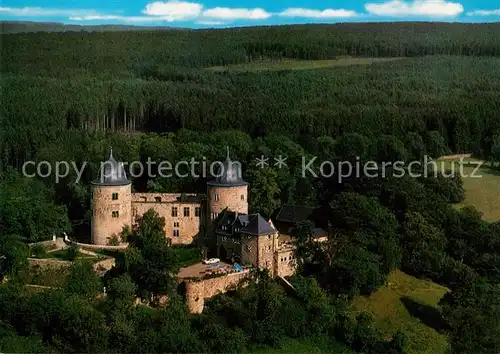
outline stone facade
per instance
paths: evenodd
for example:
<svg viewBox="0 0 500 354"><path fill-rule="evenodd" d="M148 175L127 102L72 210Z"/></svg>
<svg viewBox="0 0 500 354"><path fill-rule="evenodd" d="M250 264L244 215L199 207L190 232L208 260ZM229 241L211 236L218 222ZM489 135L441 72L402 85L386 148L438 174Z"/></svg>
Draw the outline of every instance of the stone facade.
<svg viewBox="0 0 500 354"><path fill-rule="evenodd" d="M92 211L91 228L91 239L93 244L104 245L108 244L110 238L114 235L119 235L125 225L131 225L132 216L131 199L131 184L114 186L112 185L101 185L93 184L92 188L91 207Z"/></svg>
<svg viewBox="0 0 500 354"><path fill-rule="evenodd" d="M248 204L247 185L237 186L228 186L208 185L207 191L207 195L209 202L209 219L212 220L216 219L221 212L226 209L243 214L248 214Z"/></svg>
<svg viewBox="0 0 500 354"><path fill-rule="evenodd" d="M166 237L170 239L173 244L192 244L194 236L198 235L205 211L199 197L195 194L189 194L183 195L179 194L153 193L130 193L131 186L107 186L93 185L92 192L92 243L98 245L108 245L110 239L115 235L119 235L125 226L132 226L138 217L152 209L165 219L165 226L164 230Z"/></svg>
<svg viewBox="0 0 500 354"><path fill-rule="evenodd" d="M173 244L191 244L194 238L200 231L200 227L203 221L204 209L199 197L194 194L184 195L185 200L182 199L181 194L138 193L132 194L132 220L135 221L137 217L142 215L151 209L158 213L160 217L165 217L165 225L164 230L166 237L170 239Z"/></svg>
<svg viewBox="0 0 500 354"><path fill-rule="evenodd" d="M293 275L296 271L297 263L295 258L294 249L290 247L284 247L277 250L274 254L275 258L274 263L275 268L274 271L275 276L285 277Z"/></svg>
<svg viewBox="0 0 500 354"><path fill-rule="evenodd" d="M279 233L271 222L266 220L259 214L244 215L226 210L218 220L215 228L215 232L217 237L218 257L224 260L238 262L246 266L256 267L260 269L267 269L271 277L278 276L287 276L292 275L295 271L295 262L292 261L293 257L293 241L287 237L281 238Z"/></svg>

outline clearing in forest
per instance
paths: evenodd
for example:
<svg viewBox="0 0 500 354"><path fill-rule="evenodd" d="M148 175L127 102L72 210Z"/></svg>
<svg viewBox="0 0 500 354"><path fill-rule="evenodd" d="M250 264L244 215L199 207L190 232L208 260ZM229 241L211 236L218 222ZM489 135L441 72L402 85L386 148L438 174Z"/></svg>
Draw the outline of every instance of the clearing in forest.
<svg viewBox="0 0 500 354"><path fill-rule="evenodd" d="M358 296L353 301L353 316L363 312L371 314L375 320L376 326L383 334L390 338L398 331L404 332L407 341L405 346L408 353L425 353L434 354L445 353L448 346L447 336L443 333L443 329L438 302L447 291L446 288L430 281L418 279L398 270L390 274L385 285L369 296Z"/></svg>
<svg viewBox="0 0 500 354"><path fill-rule="evenodd" d="M483 214L483 219L491 222L500 221L500 170L490 167L490 164L474 158L466 158L462 160L464 177L462 177L465 193L465 200L461 203L456 205L457 209L466 206L473 206ZM451 169L454 164L454 173L460 173L460 159L448 160L444 161L446 167ZM479 163L482 166L476 171L475 171Z"/></svg>
<svg viewBox="0 0 500 354"><path fill-rule="evenodd" d="M321 69L333 67L359 65L367 65L376 63L380 63L405 59L404 57L390 58L366 58L344 57L340 57L336 59L320 60L295 60L291 59L277 60L269 60L255 61L248 63L223 66L213 66L206 69L213 72L249 72L270 71L293 70Z"/></svg>

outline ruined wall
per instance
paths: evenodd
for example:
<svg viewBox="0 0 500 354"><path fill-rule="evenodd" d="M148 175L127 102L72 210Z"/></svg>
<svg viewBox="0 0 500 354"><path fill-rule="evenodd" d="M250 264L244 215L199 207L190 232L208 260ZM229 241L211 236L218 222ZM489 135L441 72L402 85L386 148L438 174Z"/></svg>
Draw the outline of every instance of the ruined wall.
<svg viewBox="0 0 500 354"><path fill-rule="evenodd" d="M165 218L165 224L164 231L167 238L171 239L172 244L191 244L193 241L193 237L197 235L200 229L201 216L204 210L200 209L200 217L196 216L195 211L196 208L201 208L201 203L164 202L156 202L153 197L153 201L149 202L132 202L132 218L135 223L136 217L140 216L152 209L159 214L159 216ZM184 216L184 208L188 208L189 212L189 216ZM172 212L174 208L177 208L177 216L172 216ZM178 236L174 236L174 230L178 230Z"/></svg>
<svg viewBox="0 0 500 354"><path fill-rule="evenodd" d="M203 313L205 299L208 299L218 294L224 293L237 286L240 282L242 280L249 277L250 273L247 269L241 272L229 274L214 278L197 280L185 280L186 290L186 303L190 312L193 313Z"/></svg>
<svg viewBox="0 0 500 354"><path fill-rule="evenodd" d="M247 187L246 185L242 186L236 186L232 187L226 186L214 186L208 185L208 195L207 195L209 203L208 212L208 220L214 220L218 214L227 208L232 211L244 214L248 214Z"/></svg>
<svg viewBox="0 0 500 354"><path fill-rule="evenodd" d="M119 235L125 225L130 226L132 221L131 208L131 184L122 186L112 186L92 185L92 190L91 209L92 213L91 224L91 238L93 244L102 245L107 245L110 238L114 235ZM118 193L118 199L113 201L112 197L113 193ZM117 216L112 215L117 212Z"/></svg>

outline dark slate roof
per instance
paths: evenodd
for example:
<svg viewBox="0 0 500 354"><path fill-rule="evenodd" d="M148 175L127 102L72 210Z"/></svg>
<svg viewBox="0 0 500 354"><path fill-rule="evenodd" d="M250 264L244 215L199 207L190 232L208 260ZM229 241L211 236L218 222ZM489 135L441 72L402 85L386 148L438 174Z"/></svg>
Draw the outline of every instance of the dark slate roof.
<svg viewBox="0 0 500 354"><path fill-rule="evenodd" d="M114 158L111 149L109 159L102 164L101 165L98 175L98 179L92 182L93 184L105 186L116 186L127 185L131 183L127 178L123 162L119 162Z"/></svg>
<svg viewBox="0 0 500 354"><path fill-rule="evenodd" d="M229 187L238 186L244 186L249 184L242 179L241 163L236 161L232 161L229 156L229 150L228 148L226 160L222 164L218 170L215 179L207 183L208 185L217 186L225 186Z"/></svg>
<svg viewBox="0 0 500 354"><path fill-rule="evenodd" d="M327 232L324 229L320 228L315 228L312 230L312 234L313 238L317 238L324 237L328 236Z"/></svg>
<svg viewBox="0 0 500 354"><path fill-rule="evenodd" d="M240 230L248 224L249 219L249 215L245 214L240 214L236 212L225 210L219 216L217 223L216 230L217 233L222 233L232 235Z"/></svg>
<svg viewBox="0 0 500 354"><path fill-rule="evenodd" d="M225 210L217 222L216 231L218 233L232 235L236 233L244 233L254 235L265 235L277 232L259 213L249 215Z"/></svg>
<svg viewBox="0 0 500 354"><path fill-rule="evenodd" d="M258 213L256 214L249 215L249 223L239 232L254 235L266 235L271 234L277 231Z"/></svg>
<svg viewBox="0 0 500 354"><path fill-rule="evenodd" d="M293 223L295 224L309 219L313 213L315 209L310 207L300 206L285 204L278 213L275 219L280 222Z"/></svg>

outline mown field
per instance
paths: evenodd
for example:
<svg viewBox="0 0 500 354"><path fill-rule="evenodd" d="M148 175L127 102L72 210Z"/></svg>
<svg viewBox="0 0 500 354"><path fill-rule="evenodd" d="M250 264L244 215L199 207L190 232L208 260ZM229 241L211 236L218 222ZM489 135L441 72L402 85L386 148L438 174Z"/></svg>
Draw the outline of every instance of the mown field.
<svg viewBox="0 0 500 354"><path fill-rule="evenodd" d="M407 338L406 349L408 353L431 354L445 353L448 344L446 334L440 333L441 327L438 303L442 296L447 292L446 288L432 282L415 278L400 271L394 271L388 278L385 286L369 296L359 296L353 300L353 316L364 311L372 315L379 330L389 338L398 331L403 331Z"/></svg>
<svg viewBox="0 0 500 354"><path fill-rule="evenodd" d="M283 60L266 60L254 61L250 63L239 64L220 66L214 66L207 68L208 71L217 72L250 72L271 71L294 70L320 69L358 65L367 65L405 59L404 57L392 58L366 58L340 57L340 58L325 60L293 60L289 59Z"/></svg>
<svg viewBox="0 0 500 354"><path fill-rule="evenodd" d="M456 205L457 209L466 206L473 206L478 210L483 213L483 218L488 221L494 222L500 220L500 172L490 166L490 164L474 158L462 159L463 163L462 169L460 169L461 163L459 159L446 161L443 161L444 166L449 169L453 169L457 173L463 172L463 180L465 192L465 200L461 203ZM480 164L480 169L476 169Z"/></svg>

